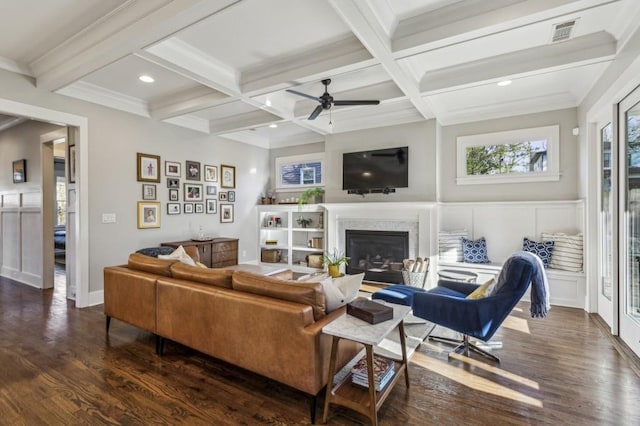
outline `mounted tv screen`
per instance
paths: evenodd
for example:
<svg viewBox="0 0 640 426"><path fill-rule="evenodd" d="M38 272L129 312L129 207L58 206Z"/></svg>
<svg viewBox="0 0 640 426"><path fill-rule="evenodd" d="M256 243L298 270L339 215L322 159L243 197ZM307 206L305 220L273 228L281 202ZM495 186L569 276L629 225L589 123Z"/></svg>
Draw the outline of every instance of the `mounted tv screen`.
<svg viewBox="0 0 640 426"><path fill-rule="evenodd" d="M347 153L343 153L343 190L354 192L368 192L372 190L383 190L379 192L394 192L389 190L408 187L408 147L393 148Z"/></svg>

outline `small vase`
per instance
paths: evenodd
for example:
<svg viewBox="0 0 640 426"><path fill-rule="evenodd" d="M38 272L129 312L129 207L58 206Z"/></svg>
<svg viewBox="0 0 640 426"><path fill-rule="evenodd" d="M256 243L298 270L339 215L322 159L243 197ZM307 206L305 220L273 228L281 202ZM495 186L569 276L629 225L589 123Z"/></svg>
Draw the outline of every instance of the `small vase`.
<svg viewBox="0 0 640 426"><path fill-rule="evenodd" d="M328 265L328 272L331 277L334 278L340 277L340 266L338 265Z"/></svg>

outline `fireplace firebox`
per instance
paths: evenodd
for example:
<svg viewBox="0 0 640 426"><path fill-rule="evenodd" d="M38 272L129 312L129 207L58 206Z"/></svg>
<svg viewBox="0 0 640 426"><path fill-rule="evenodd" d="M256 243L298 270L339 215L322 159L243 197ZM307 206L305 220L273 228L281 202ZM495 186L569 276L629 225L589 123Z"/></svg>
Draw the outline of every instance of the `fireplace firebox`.
<svg viewBox="0 0 640 426"><path fill-rule="evenodd" d="M345 230L346 255L351 259L345 270L349 274L365 273L364 280L388 283L402 283L402 261L409 257L409 232L354 230Z"/></svg>

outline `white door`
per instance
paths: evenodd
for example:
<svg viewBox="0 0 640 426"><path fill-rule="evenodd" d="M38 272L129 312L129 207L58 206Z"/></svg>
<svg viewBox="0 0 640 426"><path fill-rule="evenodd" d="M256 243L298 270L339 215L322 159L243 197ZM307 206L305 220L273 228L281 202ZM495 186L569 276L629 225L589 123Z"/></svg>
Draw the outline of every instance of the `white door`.
<svg viewBox="0 0 640 426"><path fill-rule="evenodd" d="M620 276L619 304L618 308L619 312L620 337L636 354L640 356L640 87L626 97L619 105L619 131L620 157L619 161L620 171L620 198L619 202L621 215L620 222L619 268Z"/></svg>
<svg viewBox="0 0 640 426"><path fill-rule="evenodd" d="M617 245L617 234L613 231L618 228L614 222L616 215L617 183L616 174L617 170L615 153L617 150L613 140L613 125L610 121L605 123L599 123L597 127L598 133L599 155L599 190L598 257L598 313L607 323L615 334L617 330L617 321L614 321L614 303L616 297L612 283L617 282L617 270L614 266L618 260L614 249Z"/></svg>

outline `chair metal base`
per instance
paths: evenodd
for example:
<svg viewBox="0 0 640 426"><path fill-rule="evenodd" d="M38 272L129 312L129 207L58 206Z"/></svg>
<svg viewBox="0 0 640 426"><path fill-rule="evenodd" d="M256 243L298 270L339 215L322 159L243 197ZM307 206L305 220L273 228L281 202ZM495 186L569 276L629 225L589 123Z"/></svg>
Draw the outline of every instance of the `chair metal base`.
<svg viewBox="0 0 640 426"><path fill-rule="evenodd" d="M457 346L449 354L449 358L453 352L469 357L471 351L499 363L500 359L494 355L486 351L474 344L470 342L468 335L462 335L462 340L439 336L431 336L431 333L435 327L435 325L429 333L426 338L431 341L436 341L449 344L454 344Z"/></svg>

